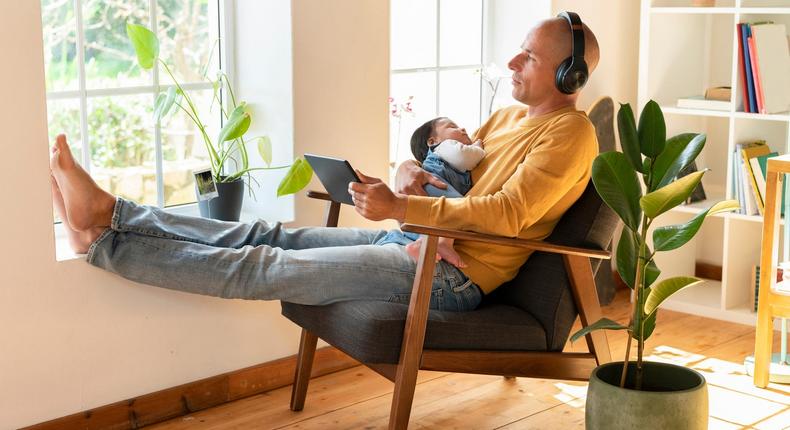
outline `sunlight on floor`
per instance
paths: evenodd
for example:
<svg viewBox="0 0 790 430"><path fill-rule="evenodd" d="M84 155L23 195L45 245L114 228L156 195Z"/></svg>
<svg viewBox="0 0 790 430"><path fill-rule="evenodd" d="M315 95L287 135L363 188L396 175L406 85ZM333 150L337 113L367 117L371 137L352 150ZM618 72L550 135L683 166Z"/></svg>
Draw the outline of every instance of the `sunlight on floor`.
<svg viewBox="0 0 790 430"><path fill-rule="evenodd" d="M755 387L751 376L747 375L742 362L732 362L685 351L670 346L662 345L654 348L652 355L646 356L646 360L670 363L690 367L702 373L708 384L709 398L710 430L752 429L767 430L781 430L790 429L790 385L770 384L765 390ZM553 397L571 407L578 408L583 414L587 384L577 384L565 382L557 382L553 385L560 391Z"/></svg>

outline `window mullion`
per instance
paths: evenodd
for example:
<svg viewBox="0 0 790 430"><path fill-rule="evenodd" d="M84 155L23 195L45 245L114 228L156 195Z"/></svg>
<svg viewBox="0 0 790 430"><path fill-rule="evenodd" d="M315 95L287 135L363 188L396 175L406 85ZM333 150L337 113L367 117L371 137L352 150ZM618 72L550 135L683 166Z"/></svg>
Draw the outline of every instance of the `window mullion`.
<svg viewBox="0 0 790 430"><path fill-rule="evenodd" d="M436 0L436 22L435 53L436 51L435 64L437 69L435 73L435 110L434 117L439 116L440 106L440 73L439 69L441 65L440 62L440 40L441 28L440 24L441 18L441 0Z"/></svg>
<svg viewBox="0 0 790 430"><path fill-rule="evenodd" d="M157 190L157 204L159 208L164 207L164 186L163 163L163 153L162 146L161 125L157 121L154 125L155 163L155 171ZM156 0L149 0L150 20L150 25L151 29L154 34L158 34L157 21L157 14L158 10L156 6ZM154 91L153 92L153 101L155 102L160 90L159 83L159 64L156 63L152 70L152 75Z"/></svg>
<svg viewBox="0 0 790 430"><path fill-rule="evenodd" d="M91 143L88 134L88 119L87 106L86 81L84 59L85 39L83 23L82 4L82 0L74 0L76 31L77 38L76 43L78 71L78 86L80 110L80 129L82 140L82 166L89 174L91 169L90 148Z"/></svg>

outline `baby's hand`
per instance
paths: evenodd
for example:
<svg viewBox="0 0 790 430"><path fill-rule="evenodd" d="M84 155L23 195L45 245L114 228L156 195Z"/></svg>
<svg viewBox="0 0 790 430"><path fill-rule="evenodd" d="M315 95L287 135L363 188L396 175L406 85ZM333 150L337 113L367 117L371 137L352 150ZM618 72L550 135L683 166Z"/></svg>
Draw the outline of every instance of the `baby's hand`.
<svg viewBox="0 0 790 430"><path fill-rule="evenodd" d="M477 139L474 143L471 144L474 146L478 146L476 147L484 148L484 147L483 143L481 139Z"/></svg>
<svg viewBox="0 0 790 430"><path fill-rule="evenodd" d="M446 238L439 238L436 257L436 262L443 259L449 263L459 268L464 268L468 266L457 253L453 247L454 240ZM406 251L415 261L419 261L420 249L423 238L418 240L409 244L405 248Z"/></svg>

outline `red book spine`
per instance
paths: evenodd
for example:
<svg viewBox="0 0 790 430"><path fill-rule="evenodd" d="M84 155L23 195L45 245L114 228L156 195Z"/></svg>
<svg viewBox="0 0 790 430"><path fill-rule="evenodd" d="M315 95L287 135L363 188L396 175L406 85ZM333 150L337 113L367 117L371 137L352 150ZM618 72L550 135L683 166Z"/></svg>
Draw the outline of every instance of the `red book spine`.
<svg viewBox="0 0 790 430"><path fill-rule="evenodd" d="M743 95L743 111L748 113L750 112L749 105L748 84L746 76L746 69L745 71L746 63L743 57L743 41L742 37L743 29L743 24L737 24L738 38L738 53L739 69L741 87Z"/></svg>
<svg viewBox="0 0 790 430"><path fill-rule="evenodd" d="M758 106L758 113L765 113L764 100L764 95L762 89L760 74L757 55L756 50L756 46L755 41L753 37L749 37L748 41L750 53L750 60L752 68L755 84L755 89Z"/></svg>

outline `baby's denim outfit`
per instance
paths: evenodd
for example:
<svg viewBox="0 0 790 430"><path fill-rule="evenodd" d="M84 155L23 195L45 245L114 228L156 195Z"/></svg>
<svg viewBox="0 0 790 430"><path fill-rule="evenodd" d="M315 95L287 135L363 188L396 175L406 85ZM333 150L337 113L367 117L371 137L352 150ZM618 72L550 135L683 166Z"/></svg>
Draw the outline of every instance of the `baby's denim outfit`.
<svg viewBox="0 0 790 430"><path fill-rule="evenodd" d="M471 175L470 171L461 172L452 167L452 166L433 152L433 147L430 147L427 156L422 165L422 169L432 174L447 184L447 189L441 189L430 184L426 184L424 188L427 194L432 197L438 197L457 198L462 197L472 188ZM380 245L391 243L396 243L404 246L419 239L419 234L407 232L403 232L398 229L394 229L387 232L385 236L373 244Z"/></svg>

